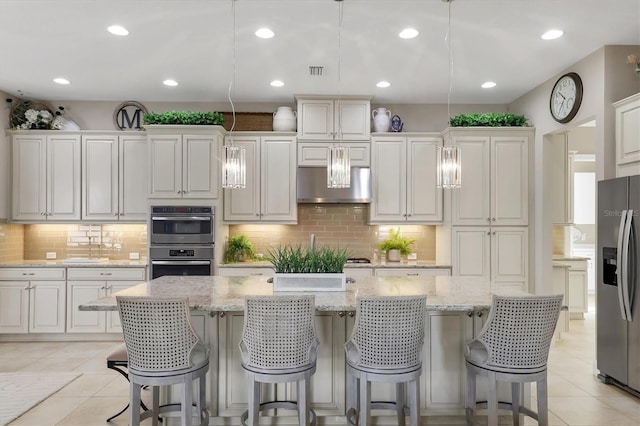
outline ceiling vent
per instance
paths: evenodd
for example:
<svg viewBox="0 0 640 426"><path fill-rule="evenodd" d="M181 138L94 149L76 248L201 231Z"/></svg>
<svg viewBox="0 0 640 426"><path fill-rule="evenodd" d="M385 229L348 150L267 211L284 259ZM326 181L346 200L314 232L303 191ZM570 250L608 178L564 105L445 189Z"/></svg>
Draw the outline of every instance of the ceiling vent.
<svg viewBox="0 0 640 426"><path fill-rule="evenodd" d="M309 74L312 76L322 76L323 74L323 66L309 66Z"/></svg>

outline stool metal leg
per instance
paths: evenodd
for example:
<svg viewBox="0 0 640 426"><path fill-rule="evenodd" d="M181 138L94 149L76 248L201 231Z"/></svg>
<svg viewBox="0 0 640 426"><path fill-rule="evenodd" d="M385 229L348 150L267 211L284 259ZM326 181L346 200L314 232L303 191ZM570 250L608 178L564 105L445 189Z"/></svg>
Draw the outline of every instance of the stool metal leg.
<svg viewBox="0 0 640 426"><path fill-rule="evenodd" d="M368 420L370 416L370 406L369 402L371 399L371 384L366 376L364 377L360 377L359 404L359 426L368 425Z"/></svg>
<svg viewBox="0 0 640 426"><path fill-rule="evenodd" d="M511 388L512 386L512 404L513 426L519 426L520 404L520 384L516 382L513 382Z"/></svg>
<svg viewBox="0 0 640 426"><path fill-rule="evenodd" d="M399 426L405 426L405 414L404 410L405 406L404 383L396 383L396 405L397 421Z"/></svg>
<svg viewBox="0 0 640 426"><path fill-rule="evenodd" d="M497 389L497 383L496 376L495 372L489 372L488 377L488 384L489 382L487 399L488 409L488 426L498 426L498 412Z"/></svg>
<svg viewBox="0 0 640 426"><path fill-rule="evenodd" d="M418 426L420 421L419 418L419 407L420 393L418 380L413 380L409 382L409 393L410 415L410 422L411 426Z"/></svg>
<svg viewBox="0 0 640 426"><path fill-rule="evenodd" d="M472 426L474 420L476 401L476 374L469 365L467 365L466 372L466 394L465 398L466 418L466 422L467 426Z"/></svg>
<svg viewBox="0 0 640 426"><path fill-rule="evenodd" d="M537 387L537 394L538 414L537 412L538 420L538 424L541 426L548 426L548 419L547 386L547 382L546 377L541 380L537 381L536 385Z"/></svg>

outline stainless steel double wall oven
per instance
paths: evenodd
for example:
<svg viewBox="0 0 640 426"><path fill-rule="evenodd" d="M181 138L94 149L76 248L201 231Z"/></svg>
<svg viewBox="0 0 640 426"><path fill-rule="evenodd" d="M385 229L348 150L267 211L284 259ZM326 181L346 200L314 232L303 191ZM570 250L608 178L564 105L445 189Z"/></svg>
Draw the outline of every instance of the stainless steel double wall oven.
<svg viewBox="0 0 640 426"><path fill-rule="evenodd" d="M209 206L152 206L150 220L150 247L149 245L152 278L157 278L164 275L213 275L214 239L214 208Z"/></svg>

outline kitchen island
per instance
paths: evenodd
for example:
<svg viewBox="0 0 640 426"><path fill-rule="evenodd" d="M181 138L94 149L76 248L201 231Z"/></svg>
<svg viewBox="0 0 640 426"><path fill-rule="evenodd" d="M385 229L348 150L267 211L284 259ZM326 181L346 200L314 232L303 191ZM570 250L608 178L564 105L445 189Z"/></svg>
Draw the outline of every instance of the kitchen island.
<svg viewBox="0 0 640 426"><path fill-rule="evenodd" d="M487 316L493 294L525 295L525 293L491 282L473 278L441 276L435 277L371 277L357 277L356 283L348 283L345 292L316 292L316 326L320 341L316 374L312 377L311 394L312 406L318 415L320 424L345 424L345 366L344 345L353 326L357 296L374 295L403 295L426 294L425 319L425 343L423 351L423 372L420 384L421 416L446 415L462 415L464 411L464 343L478 332ZM195 329L211 347L210 371L208 377L208 404L211 425L239 425L239 417L246 408L247 386L241 366L238 346L243 330L244 295L274 295L271 284L262 276L239 277L205 276L174 277L166 276L120 291L117 295L152 297L188 297L193 311L193 320ZM287 383L263 388L263 394L269 399L295 399L295 387ZM79 306L81 310L117 310L115 294ZM372 388L372 399L377 400L393 400L394 386L382 386ZM294 413L285 412L284 423L282 412L273 424L296 424ZM375 424L395 424L393 413L382 413ZM483 399L484 390L479 386L478 397ZM172 399L170 390L165 398Z"/></svg>

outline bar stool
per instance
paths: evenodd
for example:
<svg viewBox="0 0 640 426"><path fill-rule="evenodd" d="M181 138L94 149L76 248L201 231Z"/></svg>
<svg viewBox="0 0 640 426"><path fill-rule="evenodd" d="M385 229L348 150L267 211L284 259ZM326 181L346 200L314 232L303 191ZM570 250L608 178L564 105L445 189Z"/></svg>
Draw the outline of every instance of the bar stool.
<svg viewBox="0 0 640 426"><path fill-rule="evenodd" d="M355 324L351 337L345 344L347 371L347 423L365 426L370 425L370 409L390 409L396 411L398 425L405 425L405 415L409 413L412 426L419 425L419 388L418 381L422 371L422 351L424 340L424 324L426 304L426 295L418 296L380 296L358 297ZM396 383L396 402L379 401L371 401L371 382ZM409 396L409 408L405 407L405 385L407 385Z"/></svg>
<svg viewBox="0 0 640 426"><path fill-rule="evenodd" d="M315 299L314 295L287 295L285 296L246 296L245 301L245 311L243 337L239 345L242 359L241 363L248 381L248 409L241 417L241 424L254 426L258 425L260 411L269 409L280 408L298 411L298 425L315 424L316 414L309 407L310 379L316 370L317 348L319 344L314 325ZM276 401L260 403L260 383L286 383L297 382L297 401Z"/></svg>
<svg viewBox="0 0 640 426"><path fill-rule="evenodd" d="M152 410L143 413L131 408L129 422L130 426L138 426L141 420L152 417L152 425L157 426L160 414L180 410L182 426L192 425L192 417L198 416L198 425L203 426L208 424L209 416L205 406L205 377L209 367L209 350L196 334L191 324L188 299L171 299L116 296L128 357L128 375L130 382L130 407L140 406L140 391L142 386L152 386ZM182 384L182 402L175 404L159 405L159 385ZM199 391L197 395L195 407L193 407L193 382L198 379Z"/></svg>
<svg viewBox="0 0 640 426"><path fill-rule="evenodd" d="M126 345L123 343L113 350L107 357L107 368L111 369L116 371L124 377L129 381L127 372L123 368L128 368L128 355L126 349ZM121 415L130 406L128 402L127 405L120 411L107 419L106 422L108 422ZM140 403L141 407L144 411L148 411L148 409L142 400Z"/></svg>
<svg viewBox="0 0 640 426"><path fill-rule="evenodd" d="M465 350L466 368L466 422L472 426L476 408L488 408L488 425L498 425L497 408L512 409L513 425L519 425L519 413L535 418L541 426L548 426L547 387L547 361L551 342L561 308L563 294L544 296L494 296L489 317L478 337L468 343ZM522 383L537 382L537 413L525 407L520 407L520 387ZM476 403L476 375L488 377L488 395L487 402ZM511 382L512 399L511 403L497 401L497 381Z"/></svg>

